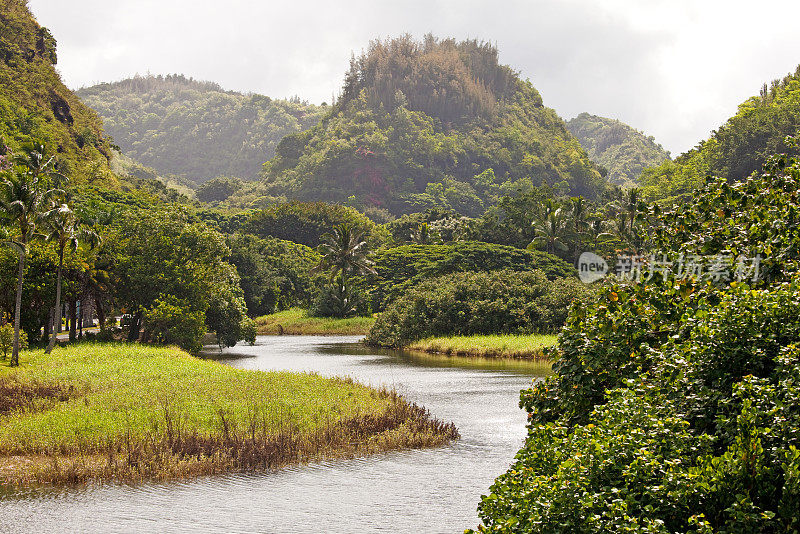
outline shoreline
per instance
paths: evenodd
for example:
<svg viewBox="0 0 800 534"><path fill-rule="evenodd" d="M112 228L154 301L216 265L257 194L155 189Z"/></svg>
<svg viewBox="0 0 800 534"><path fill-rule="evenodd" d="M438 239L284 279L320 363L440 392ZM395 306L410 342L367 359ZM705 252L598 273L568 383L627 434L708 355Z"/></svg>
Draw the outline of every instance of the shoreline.
<svg viewBox="0 0 800 534"><path fill-rule="evenodd" d="M88 344L73 348L57 350L47 357L40 351L26 351L19 370L0 365L0 439L0 485L21 488L43 485L71 485L89 483L159 481L234 472L264 472L317 461L357 457L392 450L441 446L459 437L455 425L434 419L426 409L409 402L391 390L369 388L346 379L329 379L305 374L238 370L219 363L196 359L175 348L133 347L121 344ZM149 383L148 392L136 387L145 376L157 375L162 382ZM113 377L103 375L108 365L120 369ZM94 374L86 380L82 373Z"/></svg>
<svg viewBox="0 0 800 534"><path fill-rule="evenodd" d="M440 337L430 338L413 342L406 346L404 350L455 357L493 359L520 360L541 363L547 363L551 362L543 351L557 344L557 336L553 335L485 335Z"/></svg>
<svg viewBox="0 0 800 534"><path fill-rule="evenodd" d="M308 311L298 308L291 309L256 318L257 330L257 335L367 335L375 319L371 317L354 317L341 319L322 317L313 317L308 315Z"/></svg>

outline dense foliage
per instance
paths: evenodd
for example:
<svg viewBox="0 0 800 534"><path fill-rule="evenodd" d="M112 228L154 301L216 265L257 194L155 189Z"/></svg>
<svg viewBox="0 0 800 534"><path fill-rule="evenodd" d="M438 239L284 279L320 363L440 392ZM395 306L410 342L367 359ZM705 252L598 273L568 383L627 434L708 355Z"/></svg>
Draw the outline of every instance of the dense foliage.
<svg viewBox="0 0 800 534"><path fill-rule="evenodd" d="M702 186L707 176L719 176L731 181L737 181L760 169L771 154L782 152L797 153L797 149L784 143L785 136L797 134L800 129L800 65L796 72L763 87L759 96L752 97L740 105L736 114L698 146L677 158L645 171L640 181L649 197L656 199L678 199L687 197Z"/></svg>
<svg viewBox="0 0 800 534"><path fill-rule="evenodd" d="M354 209L340 205L320 202L307 203L303 202L289 202L277 204L266 209L255 212L242 225L242 231L262 237L275 237L280 239L289 240L311 247L316 247L321 243L322 237L336 226L343 223L352 224L374 240L383 240L383 233L371 220Z"/></svg>
<svg viewBox="0 0 800 534"><path fill-rule="evenodd" d="M606 179L612 183L623 186L632 186L636 184L640 175L645 168L657 166L670 159L669 152L663 149L654 139L618 120L601 117L586 113L582 113L567 122L568 129L576 137L588 154L591 160L599 165L607 172Z"/></svg>
<svg viewBox="0 0 800 534"><path fill-rule="evenodd" d="M795 346L800 339L800 289L797 262L800 257L800 221L797 216L800 162L782 157L772 160L762 174L732 185L723 180L712 182L697 195L697 201L665 214L653 240L665 252L724 256L733 271L737 256L765 256L760 278L749 283L656 277L647 284L607 284L590 305L573 309L560 336L553 377L522 393L520 404L530 412L529 436L508 473L499 477L479 507L486 532L792 532L798 529L797 509L800 504L800 413L797 408L800 397L800 357Z"/></svg>
<svg viewBox="0 0 800 534"><path fill-rule="evenodd" d="M546 183L573 193L595 198L607 185L556 112L543 106L539 93L509 68L499 64L495 47L474 41L437 40L430 35L419 43L407 36L391 40L372 42L367 52L351 62L340 100L318 125L307 131L285 137L277 146L275 156L265 167L266 193L304 200L347 201L359 208L378 205L396 214L418 212L436 206L472 216L479 215L499 197Z"/></svg>
<svg viewBox="0 0 800 534"><path fill-rule="evenodd" d="M261 238L245 234L236 234L227 238L227 243L231 250L230 262L235 266L241 279L241 286L249 315L259 316L294 307L308 308L313 303L321 282L322 275L311 272L319 261L320 255L307 246L289 241L273 238Z"/></svg>
<svg viewBox="0 0 800 534"><path fill-rule="evenodd" d="M522 250L506 246L468 241L462 241L445 244L431 245L406 245L378 250L374 256L376 275L372 281L372 303L375 311L382 310L388 304L428 279L451 273L462 272L523 271L539 270L550 280L563 277L575 277L576 271L572 266L560 259L545 252Z"/></svg>
<svg viewBox="0 0 800 534"><path fill-rule="evenodd" d="M144 318L152 316L154 308L169 309L184 309L201 314L210 330L227 344L234 344L238 338L238 329L246 309L237 271L224 260L229 254L224 237L201 223L189 223L185 214L181 210L174 208L165 210L129 211L114 221L103 249L109 260L116 303L133 316L129 339L136 340L139 336L139 328Z"/></svg>
<svg viewBox="0 0 800 534"><path fill-rule="evenodd" d="M393 347L402 347L415 340L436 336L488 334L515 334L544 333L555 331L563 325L569 308L573 301L586 299L589 289L575 278L561 278L551 281L540 271L517 271L503 270L490 272L468 272L451 274L428 279L408 291L392 303L379 317L367 336L367 343Z"/></svg>
<svg viewBox="0 0 800 534"><path fill-rule="evenodd" d="M23 144L36 141L44 144L50 154L58 154L58 165L61 172L69 175L74 184L93 182L115 185L117 181L108 171L108 159L111 155L111 145L104 135L100 118L63 84L56 69L56 41L47 29L38 25L28 9L25 0L6 0L0 13L0 147L8 146L11 151L18 152Z"/></svg>
<svg viewBox="0 0 800 534"><path fill-rule="evenodd" d="M315 125L326 108L298 102L272 99L259 94L244 94L223 90L218 84L197 81L177 74L164 76L139 76L113 83L105 83L77 91L78 96L102 116L105 128L126 155L162 173L178 175L200 183L222 175L251 179L257 176L264 162L273 156L277 143L285 136Z"/></svg>

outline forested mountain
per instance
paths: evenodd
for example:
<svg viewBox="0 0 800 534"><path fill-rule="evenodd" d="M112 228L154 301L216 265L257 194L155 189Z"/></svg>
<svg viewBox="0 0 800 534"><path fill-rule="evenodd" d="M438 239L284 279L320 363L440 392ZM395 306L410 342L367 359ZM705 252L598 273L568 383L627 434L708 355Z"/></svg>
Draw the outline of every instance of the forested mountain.
<svg viewBox="0 0 800 534"><path fill-rule="evenodd" d="M618 120L601 117L587 113L582 113L566 123L570 131L576 137L588 154L591 160L604 168L607 172L606 179L612 183L623 186L635 186L641 173L645 168L657 166L670 159L670 154L661 145L656 143L652 136L647 136L643 133Z"/></svg>
<svg viewBox="0 0 800 534"><path fill-rule="evenodd" d="M140 76L113 83L106 83L78 90L77 94L102 116L106 130L127 156L161 173L181 176L200 183L224 174L250 180L257 176L264 162L273 156L277 144L285 135L304 130L316 124L327 106L314 106L297 100L274 100L266 96L225 91L216 83L196 81L181 75Z"/></svg>
<svg viewBox="0 0 800 534"><path fill-rule="evenodd" d="M465 215L479 215L498 198L546 184L556 192L595 197L608 185L556 112L544 106L540 95L532 85L507 66L499 64L497 48L477 41L438 40L429 35L419 42L408 36L385 41L373 41L366 52L351 61L340 99L319 124L309 130L286 137L278 145L275 156L265 167L266 194L304 200L348 201L356 207L382 206L397 214L422 211L434 207L453 209Z"/></svg>
<svg viewBox="0 0 800 534"><path fill-rule="evenodd" d="M96 113L83 104L62 82L55 68L57 59L56 41L47 29L39 25L28 10L25 2L20 0L7 0L0 14L0 158L7 156L6 151L18 152L23 144L34 141L44 143L49 154L56 154L60 173L69 175L74 184L99 181L113 183L117 181L108 170L108 161L111 155L110 143L103 133L101 122Z"/></svg>
<svg viewBox="0 0 800 534"><path fill-rule="evenodd" d="M707 139L673 161L666 162L659 166L645 171L640 180L648 196L655 199L674 199L689 195L698 189L709 175L722 177L732 181L739 181L761 168L771 153L796 153L796 149L785 143L785 136L797 134L800 129L800 65L795 72L763 86L759 95L750 98L740 105L737 113Z"/></svg>

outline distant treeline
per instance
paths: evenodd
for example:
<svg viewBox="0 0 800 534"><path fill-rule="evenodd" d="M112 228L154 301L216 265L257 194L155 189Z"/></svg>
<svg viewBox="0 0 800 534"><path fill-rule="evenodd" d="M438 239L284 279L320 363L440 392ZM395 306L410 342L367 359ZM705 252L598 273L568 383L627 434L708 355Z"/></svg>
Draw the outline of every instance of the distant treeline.
<svg viewBox="0 0 800 534"><path fill-rule="evenodd" d="M140 76L113 83L105 83L77 91L78 95L102 116L106 130L127 156L164 174L174 174L200 183L223 174L251 180L257 176L264 162L272 157L278 142L286 135L306 129L316 124L327 106L316 106L298 101L276 100L257 94L245 94L223 90L217 83L198 81L178 74L163 76Z"/></svg>

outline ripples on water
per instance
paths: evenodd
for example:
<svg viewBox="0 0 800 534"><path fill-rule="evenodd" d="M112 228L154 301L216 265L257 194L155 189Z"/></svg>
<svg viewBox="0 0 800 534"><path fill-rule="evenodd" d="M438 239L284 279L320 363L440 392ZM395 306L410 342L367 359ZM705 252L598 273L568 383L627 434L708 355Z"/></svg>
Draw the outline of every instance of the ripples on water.
<svg viewBox="0 0 800 534"><path fill-rule="evenodd" d="M325 376L349 376L367 385L392 387L413 401L426 406L437 419L456 422L463 439L442 448L394 452L363 458L292 467L271 473L229 475L174 482L43 490L12 493L0 491L0 532L16 532L460 532L477 524L476 504L495 478L506 469L525 438L525 414L518 407L519 391L546 370L517 363L501 365L488 361L467 361L370 349L357 344L358 337L260 337L256 346L238 346L219 353L210 351L207 356L238 368L272 370L313 371Z"/></svg>

